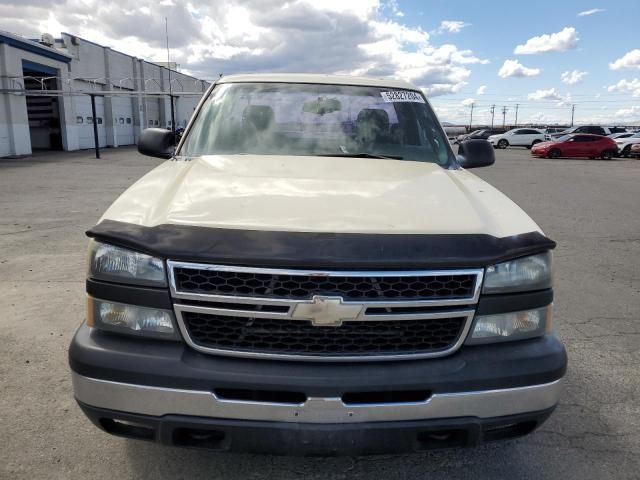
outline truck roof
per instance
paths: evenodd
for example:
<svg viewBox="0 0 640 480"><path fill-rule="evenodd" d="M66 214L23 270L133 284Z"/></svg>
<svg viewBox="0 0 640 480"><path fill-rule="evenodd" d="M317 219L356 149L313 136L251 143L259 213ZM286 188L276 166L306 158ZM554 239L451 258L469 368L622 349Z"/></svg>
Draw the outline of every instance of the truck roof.
<svg viewBox="0 0 640 480"><path fill-rule="evenodd" d="M260 73L256 74L243 74L224 76L216 83L247 83L258 82L281 83L299 83L322 84L384 87L420 91L418 87L402 80L386 78L379 78L360 76L336 75L287 73Z"/></svg>

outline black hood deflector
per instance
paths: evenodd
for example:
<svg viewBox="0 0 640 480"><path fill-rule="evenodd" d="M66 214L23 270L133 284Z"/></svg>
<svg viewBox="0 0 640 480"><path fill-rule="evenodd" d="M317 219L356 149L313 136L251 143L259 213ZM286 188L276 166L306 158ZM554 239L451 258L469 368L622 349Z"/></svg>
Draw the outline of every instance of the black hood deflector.
<svg viewBox="0 0 640 480"><path fill-rule="evenodd" d="M533 232L501 238L485 234L381 234L293 232L248 230L214 228L168 224L149 227L109 220L105 220L86 232L89 237L163 258L183 261L251 266L341 269L415 269L465 267L484 267L521 256L543 252L555 248L556 243L538 232Z"/></svg>

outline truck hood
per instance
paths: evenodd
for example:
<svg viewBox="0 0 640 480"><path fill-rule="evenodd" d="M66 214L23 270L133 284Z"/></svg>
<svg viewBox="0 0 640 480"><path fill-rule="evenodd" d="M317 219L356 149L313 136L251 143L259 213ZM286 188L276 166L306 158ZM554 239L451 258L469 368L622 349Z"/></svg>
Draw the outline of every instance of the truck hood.
<svg viewBox="0 0 640 480"><path fill-rule="evenodd" d="M191 158L179 158L165 162L140 179L116 200L102 218L149 227L167 224L249 230L352 233L485 234L502 237L541 230L513 201L487 183L465 170L448 170L431 163L397 160L300 156L236 155L213 155Z"/></svg>

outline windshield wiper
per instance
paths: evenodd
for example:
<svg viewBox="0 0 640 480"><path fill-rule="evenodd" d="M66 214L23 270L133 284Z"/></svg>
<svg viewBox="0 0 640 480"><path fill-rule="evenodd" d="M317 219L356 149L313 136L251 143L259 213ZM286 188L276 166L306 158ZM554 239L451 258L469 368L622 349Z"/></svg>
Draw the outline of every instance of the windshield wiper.
<svg viewBox="0 0 640 480"><path fill-rule="evenodd" d="M339 153L323 154L319 154L316 156L329 157L339 157L360 158L387 159L402 160L403 158L402 156L394 155L388 155L386 156L373 154L364 152L360 153L347 153L337 152Z"/></svg>

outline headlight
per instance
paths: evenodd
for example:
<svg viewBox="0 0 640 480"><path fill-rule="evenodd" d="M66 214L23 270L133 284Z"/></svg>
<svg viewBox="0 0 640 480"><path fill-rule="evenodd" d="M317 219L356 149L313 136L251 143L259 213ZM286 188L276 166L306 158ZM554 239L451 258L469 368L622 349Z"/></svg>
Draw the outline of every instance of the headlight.
<svg viewBox="0 0 640 480"><path fill-rule="evenodd" d="M473 328L465 343L469 345L500 342L526 339L541 336L551 330L552 323L551 304L545 307L529 310L499 314L476 316L474 323Z"/></svg>
<svg viewBox="0 0 640 480"><path fill-rule="evenodd" d="M162 287L167 285L163 260L141 253L115 246L91 240L89 251L89 275L96 279L124 283Z"/></svg>
<svg viewBox="0 0 640 480"><path fill-rule="evenodd" d="M169 339L179 339L175 326L174 317L172 311L101 300L88 297L87 325L104 330L136 335Z"/></svg>
<svg viewBox="0 0 640 480"><path fill-rule="evenodd" d="M534 255L513 260L498 264L487 268L483 288L483 293L488 294L526 291L550 288L552 283L551 260L551 252L545 252L545 253Z"/></svg>

